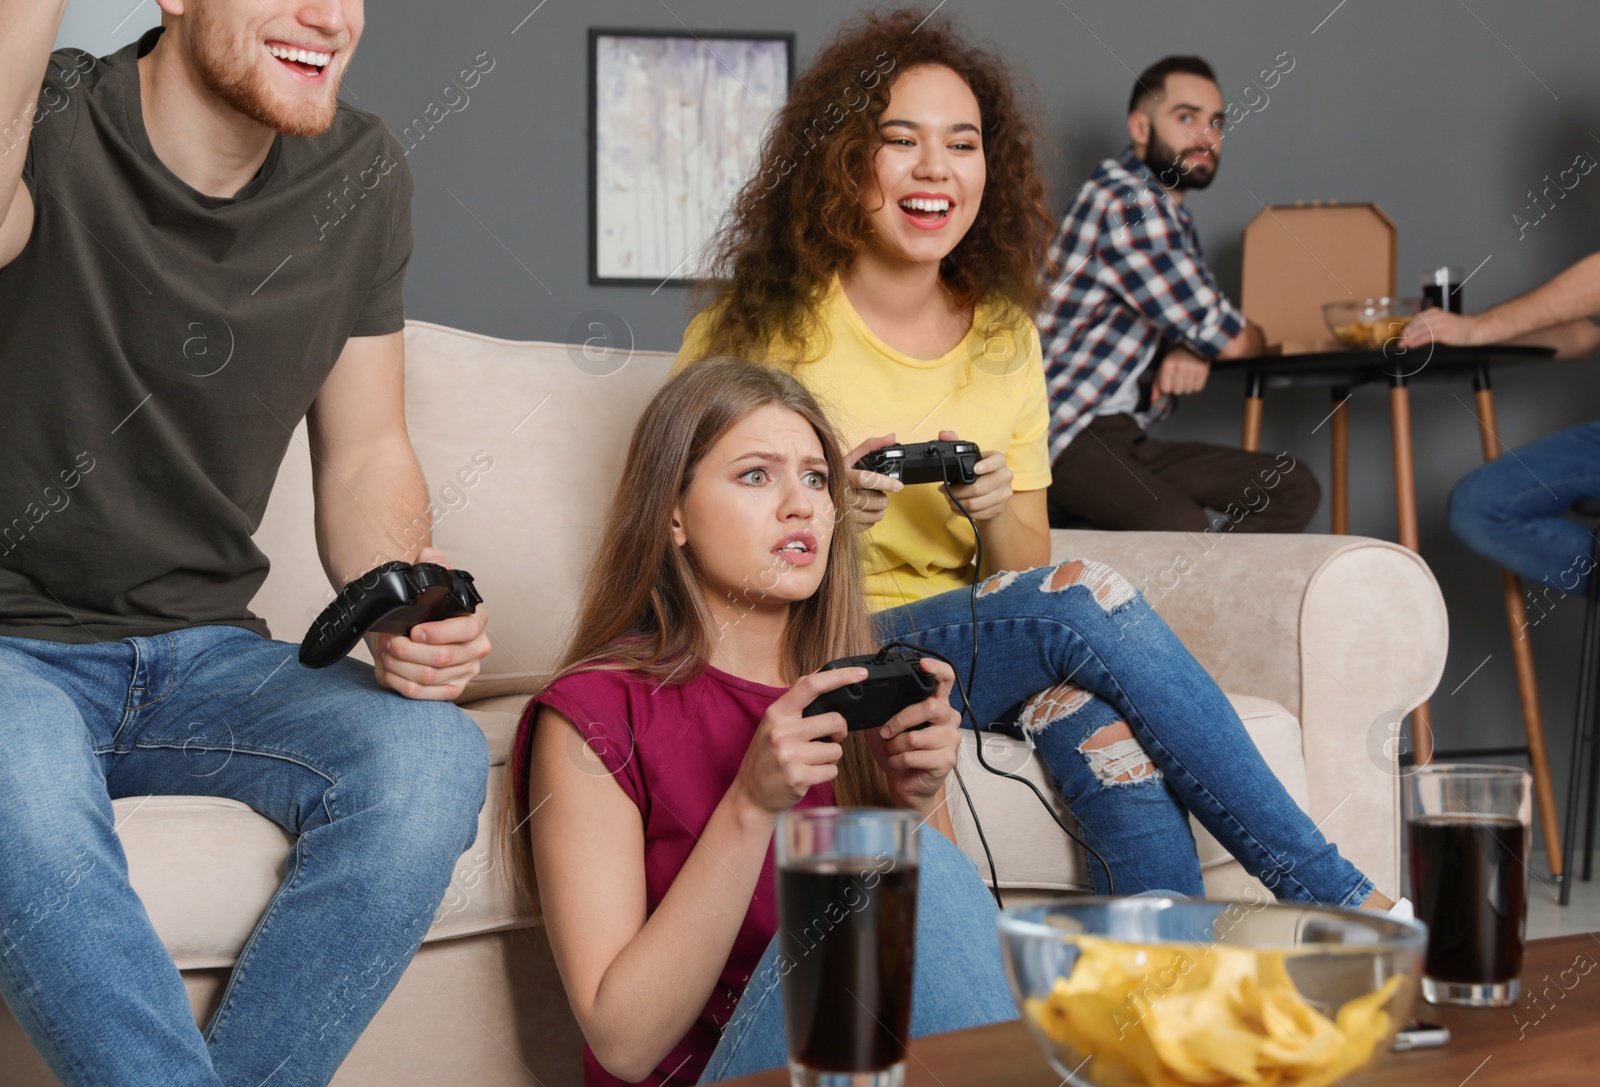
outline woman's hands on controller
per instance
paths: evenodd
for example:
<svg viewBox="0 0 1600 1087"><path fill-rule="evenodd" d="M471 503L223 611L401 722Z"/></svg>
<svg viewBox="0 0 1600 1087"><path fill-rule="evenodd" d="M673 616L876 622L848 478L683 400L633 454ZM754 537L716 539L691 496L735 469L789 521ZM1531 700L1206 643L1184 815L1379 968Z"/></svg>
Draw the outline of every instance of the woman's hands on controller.
<svg viewBox="0 0 1600 1087"><path fill-rule="evenodd" d="M856 462L868 454L894 444L897 438L892 434L866 439L846 456L847 475L853 494L853 505L859 523L863 529L882 520L889 501L889 494L904 489L904 484L889 476L854 468Z"/></svg>
<svg viewBox="0 0 1600 1087"><path fill-rule="evenodd" d="M956 765L960 739L960 715L949 702L955 676L949 665L931 658L922 658L920 667L937 678L937 686L934 694L900 711L881 728L867 732L869 745L876 760L887 776L890 795L895 806L915 811L926 819L940 800L946 777Z"/></svg>
<svg viewBox="0 0 1600 1087"><path fill-rule="evenodd" d="M379 684L412 699L447 701L459 698L468 683L478 675L482 660L490 653L491 645L486 629L488 614L485 606L479 605L472 616L463 615L414 626L409 636L374 634L367 635L374 662L375 679ZM430 547L422 550L415 561L450 567L440 551Z"/></svg>
<svg viewBox="0 0 1600 1087"><path fill-rule="evenodd" d="M849 732L843 715L833 712L806 717L802 711L821 694L862 681L868 676L866 668L844 668L807 674L769 706L748 746L730 792L760 812L772 818L794 807L813 786L835 780L843 751L842 742Z"/></svg>
<svg viewBox="0 0 1600 1087"><path fill-rule="evenodd" d="M998 517L1005 511L1013 495L1012 483L1013 474L1007 465L1005 454L999 451L984 451L975 468L977 478L974 483L954 486L945 485L944 489L951 511L960 515L955 500L959 500L973 519L980 522ZM940 431L939 439L945 441L958 441L958 435L952 431Z"/></svg>
<svg viewBox="0 0 1600 1087"><path fill-rule="evenodd" d="M952 512L960 513L952 497L960 501L975 520L981 521L996 518L1005 511L1013 494L1012 485L1013 474L1007 465L1005 453L997 451L985 451L975 467L977 478L974 484L943 487ZM848 471L850 483L856 494L855 507L860 525L867 527L881 521L889 503L890 494L904 489L904 483L887 476L850 467ZM852 466L865 455L895 443L896 437L891 434L865 440L847 455L846 463ZM954 431L941 431L938 438L943 441L959 440Z"/></svg>

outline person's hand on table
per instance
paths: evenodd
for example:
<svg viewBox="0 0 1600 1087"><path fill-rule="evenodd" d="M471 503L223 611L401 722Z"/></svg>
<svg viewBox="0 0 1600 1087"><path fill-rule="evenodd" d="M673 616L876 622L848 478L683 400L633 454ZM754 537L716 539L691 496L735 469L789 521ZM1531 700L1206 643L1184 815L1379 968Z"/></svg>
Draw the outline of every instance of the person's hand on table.
<svg viewBox="0 0 1600 1087"><path fill-rule="evenodd" d="M407 636L377 633L367 635L374 662L374 676L379 684L412 699L449 701L459 697L469 682L476 677L492 646L486 631L488 616L485 606L479 605L475 613L416 625ZM442 553L431 547L422 550L415 561L449 567Z"/></svg>
<svg viewBox="0 0 1600 1087"><path fill-rule="evenodd" d="M1478 317L1454 313L1434 307L1419 312L1407 323L1400 338L1400 346L1406 349L1425 346L1431 343L1450 345L1475 345L1482 342L1481 323Z"/></svg>

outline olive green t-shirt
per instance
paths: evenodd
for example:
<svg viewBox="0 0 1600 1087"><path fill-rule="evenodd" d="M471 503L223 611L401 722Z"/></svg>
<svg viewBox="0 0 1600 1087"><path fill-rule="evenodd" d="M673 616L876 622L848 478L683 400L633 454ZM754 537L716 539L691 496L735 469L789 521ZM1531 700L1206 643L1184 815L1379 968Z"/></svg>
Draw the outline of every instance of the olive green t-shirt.
<svg viewBox="0 0 1600 1087"><path fill-rule="evenodd" d="M394 333L403 327L402 284L411 249L411 180L400 145L376 116L341 105L329 130L311 138L277 137L257 176L230 200L204 196L181 181L155 156L144 125L136 60L156 45L159 29L107 58L67 49L52 55L22 174L36 208L28 246L0 274L0 634L75 643L157 634L198 624L232 624L267 633L248 605L268 572L268 559L252 542L292 435L350 337Z"/></svg>

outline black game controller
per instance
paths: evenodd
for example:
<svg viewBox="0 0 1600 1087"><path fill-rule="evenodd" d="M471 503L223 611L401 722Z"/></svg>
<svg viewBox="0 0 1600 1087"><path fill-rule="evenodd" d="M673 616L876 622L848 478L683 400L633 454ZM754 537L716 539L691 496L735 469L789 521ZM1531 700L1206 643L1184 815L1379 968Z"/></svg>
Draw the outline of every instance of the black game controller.
<svg viewBox="0 0 1600 1087"><path fill-rule="evenodd" d="M922 669L919 654L902 648L890 648L871 654L842 658L825 664L821 670L861 667L867 668L868 676L864 680L821 694L804 709L802 716L814 716L830 712L839 712L844 716L850 732L882 727L899 711L934 694L937 689L936 677Z"/></svg>
<svg viewBox="0 0 1600 1087"><path fill-rule="evenodd" d="M317 618L304 637L299 654L300 664L312 668L324 668L343 658L368 631L406 635L418 624L473 613L482 600L469 573L430 563L412 564L396 560L379 566L348 584Z"/></svg>
<svg viewBox="0 0 1600 1087"><path fill-rule="evenodd" d="M856 462L855 468L888 476L908 485L928 483L971 484L976 481L975 467L981 456L978 446L972 442L940 440L907 445L895 444L868 453Z"/></svg>

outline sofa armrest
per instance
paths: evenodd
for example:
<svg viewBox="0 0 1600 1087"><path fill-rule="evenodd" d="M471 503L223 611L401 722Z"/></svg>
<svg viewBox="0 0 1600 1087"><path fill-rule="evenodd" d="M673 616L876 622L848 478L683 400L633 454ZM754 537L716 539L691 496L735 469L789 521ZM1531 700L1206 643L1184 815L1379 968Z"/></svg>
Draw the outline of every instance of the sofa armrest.
<svg viewBox="0 0 1600 1087"><path fill-rule="evenodd" d="M1349 859L1370 874L1387 894L1398 888L1398 721L1431 695L1443 672L1448 638L1447 612L1436 581L1419 555L1385 541L1350 536L1149 533L1053 530L1052 559L1085 558L1108 563L1130 580L1224 689L1272 699L1299 718L1309 783L1309 813Z"/></svg>

